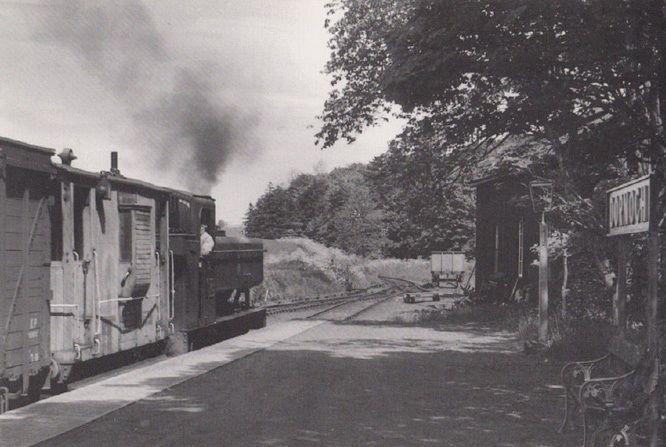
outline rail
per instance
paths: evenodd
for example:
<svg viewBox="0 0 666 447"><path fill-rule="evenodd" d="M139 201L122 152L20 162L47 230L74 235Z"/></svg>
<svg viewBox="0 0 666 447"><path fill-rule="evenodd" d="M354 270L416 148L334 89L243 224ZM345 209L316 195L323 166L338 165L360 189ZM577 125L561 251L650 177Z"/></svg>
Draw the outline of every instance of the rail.
<svg viewBox="0 0 666 447"><path fill-rule="evenodd" d="M396 281L408 284L422 291L429 291L429 289L425 288L417 283L413 281L407 279L395 277L384 276L380 275L379 278L386 281Z"/></svg>
<svg viewBox="0 0 666 447"><path fill-rule="evenodd" d="M321 298L309 299L304 299L287 303L271 304L265 306L267 315L271 315L288 312L297 312L295 311L310 309L314 307L329 306L355 300L361 301L372 298L389 290L388 288L383 288L372 292L367 292L348 294L343 294Z"/></svg>
<svg viewBox="0 0 666 447"><path fill-rule="evenodd" d="M397 288L402 291L409 287L421 287L417 284L411 281L398 278L393 278L380 276L379 278L385 283L389 282L388 287L382 287L379 285L374 285L365 289L361 289L351 294L339 294L312 299L303 299L286 303L278 303L265 306L266 311L268 315L273 315L281 313L293 312L323 306L332 306L353 301L363 301L373 299L380 295L388 293ZM394 283L400 281L407 284L401 285Z"/></svg>

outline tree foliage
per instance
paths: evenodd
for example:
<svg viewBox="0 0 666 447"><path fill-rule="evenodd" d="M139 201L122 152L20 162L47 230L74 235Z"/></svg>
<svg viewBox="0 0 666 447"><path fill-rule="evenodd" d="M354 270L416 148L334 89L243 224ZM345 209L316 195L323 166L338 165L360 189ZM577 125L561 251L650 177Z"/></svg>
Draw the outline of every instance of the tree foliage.
<svg viewBox="0 0 666 447"><path fill-rule="evenodd" d="M445 181L448 168L444 154L423 149L415 150L407 133L393 142L386 153L374 159L369 166L370 179L386 214L387 237L389 241L386 251L389 255L402 258L429 254L432 250L457 250L472 251L474 236L473 213L473 194L471 188L458 184L450 184Z"/></svg>
<svg viewBox="0 0 666 447"><path fill-rule="evenodd" d="M266 238L301 236L359 255L372 257L389 256L404 258L427 256L433 249L469 249L473 235L470 197L460 188L444 187L437 173L426 160L413 160L423 152L407 154L400 145L394 145L388 153L378 157L368 166L359 164L338 168L327 174L302 174L296 177L286 186L270 186L255 204L250 204L245 218L245 231L248 236Z"/></svg>
<svg viewBox="0 0 666 447"><path fill-rule="evenodd" d="M383 212L377 207L377 202L366 179L366 169L363 165L357 164L342 168L338 168L327 174L302 174L297 176L286 186L269 187L256 203L249 206L245 221L245 231L248 236L273 239L290 236L303 236L352 253L365 256L380 256L385 242L385 234L382 223Z"/></svg>
<svg viewBox="0 0 666 447"><path fill-rule="evenodd" d="M331 56L325 70L332 76L332 86L322 114L318 142L328 148L341 138L352 142L359 133L392 114L404 118L407 124L379 165L403 164L418 179L426 164L440 183L450 184L491 170L516 169L534 178L553 179L556 197L552 224L570 235L571 248L596 269L597 278L606 278L610 266L604 224L603 190L639 172L640 163L649 159L660 181L664 184L666 153L663 128L666 96L666 10L663 0L561 0L556 2L524 0L332 0L328 5ZM662 187L660 200L662 216L666 196Z"/></svg>
<svg viewBox="0 0 666 447"><path fill-rule="evenodd" d="M336 19L330 27L332 53L326 68L334 80L322 117L322 128L317 137L328 147L340 138L351 139L366 126L374 124L398 105L399 114L411 120L406 131L426 133L442 149L459 154L453 161L454 172L473 165L493 150L490 142L509 134L533 136L551 141L564 169L572 167L581 150L588 156L606 157L620 155L627 158L656 153L658 143L663 144L663 136L648 117L654 111L653 102L664 94L664 22L663 2L642 0L566 0L555 2L537 2L526 0L473 1L463 0L410 0L400 1L339 0L329 3L330 13Z"/></svg>

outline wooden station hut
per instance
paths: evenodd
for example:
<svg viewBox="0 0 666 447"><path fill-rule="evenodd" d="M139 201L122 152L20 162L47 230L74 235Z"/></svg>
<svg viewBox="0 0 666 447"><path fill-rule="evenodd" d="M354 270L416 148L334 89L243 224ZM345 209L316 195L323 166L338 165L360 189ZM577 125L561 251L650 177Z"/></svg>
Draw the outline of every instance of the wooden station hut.
<svg viewBox="0 0 666 447"><path fill-rule="evenodd" d="M537 256L529 249L539 243L538 216L534 213L530 202L528 180L519 175L505 174L484 177L471 182L476 189L476 261L475 288L493 298L499 300L505 300L511 297L522 299L531 293L535 295L538 282L538 272L533 263Z"/></svg>

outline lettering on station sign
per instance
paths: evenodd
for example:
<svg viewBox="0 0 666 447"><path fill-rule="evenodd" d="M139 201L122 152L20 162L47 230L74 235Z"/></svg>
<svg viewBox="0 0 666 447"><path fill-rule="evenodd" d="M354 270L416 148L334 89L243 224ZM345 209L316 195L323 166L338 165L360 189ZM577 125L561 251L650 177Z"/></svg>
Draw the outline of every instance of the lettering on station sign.
<svg viewBox="0 0 666 447"><path fill-rule="evenodd" d="M650 226L652 202L651 197L651 180L650 176L645 176L614 188L608 191L608 220L609 236L636 233L649 231Z"/></svg>

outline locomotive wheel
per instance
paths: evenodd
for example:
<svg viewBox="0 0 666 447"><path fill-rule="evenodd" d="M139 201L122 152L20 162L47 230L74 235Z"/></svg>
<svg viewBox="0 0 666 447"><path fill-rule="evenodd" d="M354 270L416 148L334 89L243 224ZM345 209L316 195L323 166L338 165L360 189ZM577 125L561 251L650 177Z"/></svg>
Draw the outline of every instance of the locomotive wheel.
<svg viewBox="0 0 666 447"><path fill-rule="evenodd" d="M168 337L165 352L167 356L175 356L183 354L191 351L193 347L193 343L188 333L183 331L178 331Z"/></svg>

